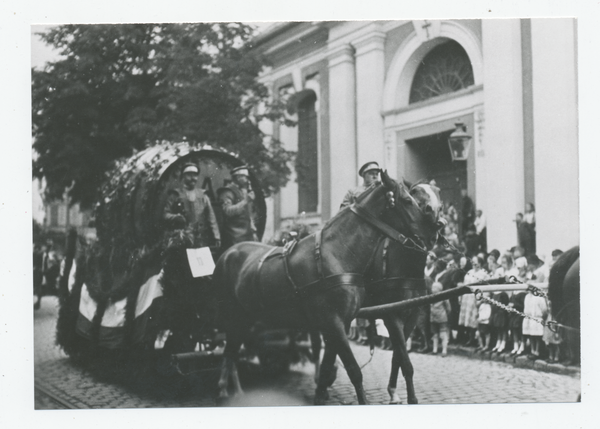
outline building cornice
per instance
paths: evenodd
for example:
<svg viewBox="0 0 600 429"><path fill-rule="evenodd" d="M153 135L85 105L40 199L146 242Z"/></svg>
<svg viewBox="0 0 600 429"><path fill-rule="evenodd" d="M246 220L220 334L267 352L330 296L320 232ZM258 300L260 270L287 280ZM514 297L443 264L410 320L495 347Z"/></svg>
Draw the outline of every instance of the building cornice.
<svg viewBox="0 0 600 429"><path fill-rule="evenodd" d="M332 49L328 52L329 68L333 67L343 63L354 63L355 59L355 50L353 46L349 44L342 44L344 45L339 45Z"/></svg>
<svg viewBox="0 0 600 429"><path fill-rule="evenodd" d="M384 32L379 31L375 31L365 35L352 43L356 50L356 55L357 57L375 50L383 51L385 43L386 35Z"/></svg>
<svg viewBox="0 0 600 429"><path fill-rule="evenodd" d="M410 104L407 106L382 112L382 116L385 117L396 115L410 111L416 110L446 101L463 97L463 96L475 94L483 91L483 86L481 83L480 85L476 85L454 92L435 97L422 101Z"/></svg>

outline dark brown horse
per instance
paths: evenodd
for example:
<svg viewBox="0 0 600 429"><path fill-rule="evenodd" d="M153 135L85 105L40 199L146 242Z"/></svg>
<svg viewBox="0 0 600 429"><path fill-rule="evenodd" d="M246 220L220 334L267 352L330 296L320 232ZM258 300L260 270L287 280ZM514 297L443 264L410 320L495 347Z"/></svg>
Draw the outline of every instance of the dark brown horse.
<svg viewBox="0 0 600 429"><path fill-rule="evenodd" d="M424 275L426 252L405 246L400 243L386 239L380 245L368 276L367 295L364 306L367 307L401 301L426 295L427 291ZM390 404L401 404L396 388L400 368L405 379L407 391L407 400L410 405L418 403L413 384L413 369L406 346L406 340L414 328L422 308L416 307L386 315L382 319L388 331L392 345L393 353L390 377L387 390L390 396ZM441 208L441 201L438 188L421 184L409 187L411 194L423 210L431 210L437 213Z"/></svg>
<svg viewBox="0 0 600 429"><path fill-rule="evenodd" d="M369 307L398 302L426 295L428 294L424 274L424 269L427 252L422 249L407 246L386 237L378 245L372 264L366 274L366 296L362 307ZM402 403L396 391L399 370L401 369L406 382L408 403L414 404L418 403L415 393L413 381L414 372L406 346L406 340L414 328L422 307L414 307L390 314L386 314L382 319L389 333L393 351L391 371L387 390L390 396L390 404L397 404ZM441 201L438 188L430 185L420 184L413 186L405 181L406 186L410 189L410 193L422 209L437 212L441 209Z"/></svg>
<svg viewBox="0 0 600 429"><path fill-rule="evenodd" d="M580 359L580 268L579 258L580 252L579 246L575 246L561 255L552 267L550 271L548 289L548 293L551 304L553 319L568 328L559 328L562 336L565 341L568 353L567 361L570 363L578 363Z"/></svg>
<svg viewBox="0 0 600 429"><path fill-rule="evenodd" d="M334 377L335 357L339 356L356 391L359 404L367 404L367 399L362 384L362 374L349 345L346 333L350 323L365 302L365 274L371 265L380 242L387 236L408 246L424 250L432 247L440 227L438 220L439 208L428 205L422 206L411 196L406 187L389 178L385 172L381 174L383 183L374 185L363 194L354 205L342 211L324 225L322 230L298 242L293 250L287 251L258 243L240 243L227 250L218 261L213 278L216 286L221 290L221 314L227 339L219 385L221 398L227 397L231 380L235 395L242 392L236 368L236 359L250 327L258 320L264 320L273 325L322 332L325 342L325 350L315 396L315 404L323 404L327 396L327 388Z"/></svg>

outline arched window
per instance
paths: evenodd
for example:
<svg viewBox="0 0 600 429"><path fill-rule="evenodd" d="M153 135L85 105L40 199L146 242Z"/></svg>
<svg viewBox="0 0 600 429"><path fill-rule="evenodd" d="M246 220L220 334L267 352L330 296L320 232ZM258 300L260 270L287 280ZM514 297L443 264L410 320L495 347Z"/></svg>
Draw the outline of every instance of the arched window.
<svg viewBox="0 0 600 429"><path fill-rule="evenodd" d="M474 84L473 69L469 58L466 52L459 43L451 40L433 48L422 60L414 76L410 94L409 103L413 103L425 100L445 94L455 92L461 89L466 88Z"/></svg>
<svg viewBox="0 0 600 429"><path fill-rule="evenodd" d="M296 166L298 186L298 208L299 212L313 213L318 211L318 148L317 115L315 108L316 96L312 90L306 90L297 94L298 134L298 150L296 162Z"/></svg>

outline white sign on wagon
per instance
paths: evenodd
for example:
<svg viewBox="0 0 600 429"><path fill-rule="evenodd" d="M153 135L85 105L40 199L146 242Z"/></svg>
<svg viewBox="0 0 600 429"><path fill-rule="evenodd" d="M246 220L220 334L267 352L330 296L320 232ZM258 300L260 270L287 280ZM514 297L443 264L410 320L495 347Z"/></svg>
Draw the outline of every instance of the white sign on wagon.
<svg viewBox="0 0 600 429"><path fill-rule="evenodd" d="M187 254L188 260L192 274L194 278L212 275L215 268L215 264L210 250L207 246L202 248L191 249L187 249Z"/></svg>

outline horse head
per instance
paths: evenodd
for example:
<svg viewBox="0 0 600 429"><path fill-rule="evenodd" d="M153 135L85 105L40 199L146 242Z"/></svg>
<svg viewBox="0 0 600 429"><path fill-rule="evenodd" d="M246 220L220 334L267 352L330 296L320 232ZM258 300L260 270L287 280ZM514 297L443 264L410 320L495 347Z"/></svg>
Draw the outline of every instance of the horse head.
<svg viewBox="0 0 600 429"><path fill-rule="evenodd" d="M380 219L396 230L415 240L419 244L428 249L432 248L437 240L439 232L445 225L443 220L439 220L442 207L439 189L431 185L421 184L414 186L408 186L408 184L402 184L390 178L385 170L381 172L382 184L381 188L383 193L382 203L375 204L378 208ZM373 197L379 193L375 192Z"/></svg>

